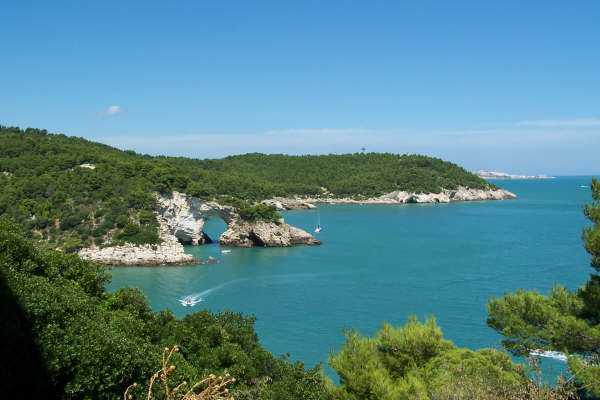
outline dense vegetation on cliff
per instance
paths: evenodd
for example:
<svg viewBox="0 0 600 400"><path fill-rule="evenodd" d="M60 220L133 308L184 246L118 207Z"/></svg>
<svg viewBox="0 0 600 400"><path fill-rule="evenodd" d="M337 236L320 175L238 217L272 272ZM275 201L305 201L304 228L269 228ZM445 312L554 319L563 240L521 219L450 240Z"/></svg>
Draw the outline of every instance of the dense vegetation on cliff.
<svg viewBox="0 0 600 400"><path fill-rule="evenodd" d="M0 127L0 215L7 215L24 226L28 236L47 242L52 247L61 246L66 250L74 250L82 246L116 244L124 242L141 243L158 243L157 224L152 212L155 192L169 193L174 190L234 205L243 218L274 220L280 218L273 207L252 203L276 196L322 196L324 187L334 196L372 197L396 190L423 192L438 192L443 188L451 189L460 186L486 188L494 186L454 164L430 157L375 153L313 156L298 156L249 154L218 159L195 159L141 155L131 151L124 151L80 138L51 134L43 130Z"/></svg>

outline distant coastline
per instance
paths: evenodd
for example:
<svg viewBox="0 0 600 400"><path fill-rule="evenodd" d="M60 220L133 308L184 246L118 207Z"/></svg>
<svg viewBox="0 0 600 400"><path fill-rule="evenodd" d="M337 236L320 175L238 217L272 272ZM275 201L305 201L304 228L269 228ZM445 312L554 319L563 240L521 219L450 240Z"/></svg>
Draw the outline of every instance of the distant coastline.
<svg viewBox="0 0 600 400"><path fill-rule="evenodd" d="M477 176L484 179L554 179L554 176L549 176L544 174L538 175L524 175L510 174L502 172L492 171L479 170L472 172Z"/></svg>

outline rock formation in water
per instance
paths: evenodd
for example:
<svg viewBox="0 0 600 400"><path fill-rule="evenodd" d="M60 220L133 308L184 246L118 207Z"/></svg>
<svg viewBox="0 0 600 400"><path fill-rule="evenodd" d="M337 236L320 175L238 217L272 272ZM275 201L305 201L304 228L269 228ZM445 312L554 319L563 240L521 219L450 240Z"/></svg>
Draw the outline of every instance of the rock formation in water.
<svg viewBox="0 0 600 400"><path fill-rule="evenodd" d="M205 221L210 217L219 217L227 224L227 230L221 235L219 242L223 245L241 247L263 246L268 247L283 247L301 244L314 245L322 244L308 233L285 223L282 219L276 222L256 221L246 221L241 219L233 207L199 199L185 194L174 192L171 196L158 196L158 218L161 226L165 226L172 235L176 237L184 244L201 244L207 236L202 232Z"/></svg>
<svg viewBox="0 0 600 400"><path fill-rule="evenodd" d="M203 200L183 193L173 192L172 195L161 195L157 196L157 218L161 227L165 227L169 233L177 238L181 243L195 245L207 243L212 241L203 231L204 224L208 218L213 217L221 218L228 226L235 220L239 218L238 214L233 207Z"/></svg>
<svg viewBox="0 0 600 400"><path fill-rule="evenodd" d="M317 245L321 243L308 233L298 228L286 224L282 219L277 222L253 221L245 221L240 218L234 207L207 201L185 194L175 192L170 195L158 195L156 214L159 225L159 236L162 240L161 245L136 245L130 244L101 248L84 248L79 251L80 257L112 265L167 265L196 264L201 263L185 252L183 244L197 245L213 241L202 231L206 220L211 217L221 218L227 225L227 230L222 234L220 241L222 245L241 247L259 246L264 247L284 247L302 244ZM217 260L208 260L212 263Z"/></svg>
<svg viewBox="0 0 600 400"><path fill-rule="evenodd" d="M220 239L220 243L225 246L248 247L258 246L267 247L287 247L300 244L313 245L320 245L321 243L308 233L300 229L284 223L284 221L274 222L257 221L252 223L241 220L237 220L228 227L227 231L222 234Z"/></svg>

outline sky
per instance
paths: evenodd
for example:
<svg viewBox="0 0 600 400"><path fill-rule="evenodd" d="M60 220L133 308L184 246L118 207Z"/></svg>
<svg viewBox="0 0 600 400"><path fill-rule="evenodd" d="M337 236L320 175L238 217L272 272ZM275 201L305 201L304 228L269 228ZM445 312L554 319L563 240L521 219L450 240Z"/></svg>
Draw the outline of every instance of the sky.
<svg viewBox="0 0 600 400"><path fill-rule="evenodd" d="M362 151L427 154L457 163L470 170L483 169L525 174L585 175L600 174L600 1L375 1L142 1L4 2L0 32L0 125L40 128L97 141L142 153L209 158L252 152L298 154L346 153Z"/></svg>

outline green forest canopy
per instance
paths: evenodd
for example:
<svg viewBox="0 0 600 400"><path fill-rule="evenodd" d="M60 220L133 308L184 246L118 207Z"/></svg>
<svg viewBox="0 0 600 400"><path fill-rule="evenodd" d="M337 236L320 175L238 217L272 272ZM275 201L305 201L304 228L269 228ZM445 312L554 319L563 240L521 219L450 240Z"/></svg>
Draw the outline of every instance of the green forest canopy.
<svg viewBox="0 0 600 400"><path fill-rule="evenodd" d="M154 192L168 193L178 191L207 199L213 199L236 204L244 218L279 219L275 209L252 204L276 196L323 196L322 186L336 197L372 197L398 190L439 193L442 188L454 189L460 186L485 189L493 185L454 164L426 156L377 153L309 156L269 155L255 153L216 159L197 159L143 155L75 137L48 133L44 130L0 126L0 215L7 215L24 226L28 235L53 245L61 244L66 251L83 246L125 243L158 243L157 224L151 214L154 206Z"/></svg>

